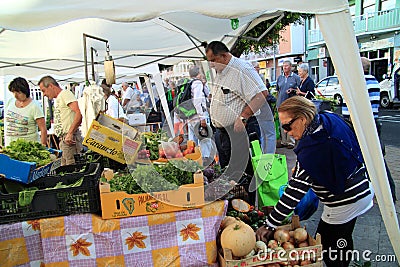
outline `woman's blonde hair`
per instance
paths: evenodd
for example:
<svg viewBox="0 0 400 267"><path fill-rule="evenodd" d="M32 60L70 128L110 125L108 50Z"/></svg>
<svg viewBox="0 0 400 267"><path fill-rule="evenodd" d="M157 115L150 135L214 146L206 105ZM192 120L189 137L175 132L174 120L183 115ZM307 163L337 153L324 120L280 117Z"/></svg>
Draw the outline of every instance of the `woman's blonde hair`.
<svg viewBox="0 0 400 267"><path fill-rule="evenodd" d="M300 96L293 96L284 101L278 108L278 112L286 112L294 118L303 116L307 121L307 125L312 121L314 117L317 113L317 111L316 107L313 102L304 97Z"/></svg>

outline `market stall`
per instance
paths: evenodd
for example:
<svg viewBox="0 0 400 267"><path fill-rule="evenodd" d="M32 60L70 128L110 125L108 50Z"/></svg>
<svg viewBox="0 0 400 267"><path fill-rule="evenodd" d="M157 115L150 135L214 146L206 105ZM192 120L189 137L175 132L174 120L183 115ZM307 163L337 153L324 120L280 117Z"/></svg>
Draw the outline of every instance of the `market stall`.
<svg viewBox="0 0 400 267"><path fill-rule="evenodd" d="M19 265L28 266L77 266L134 266L140 262L140 266L217 266L216 243L216 235L227 208L227 201L217 201L202 208L176 212L143 216L104 220L100 216L91 214L84 214L27 221L10 224L0 225L0 257L3 267L10 267Z"/></svg>
<svg viewBox="0 0 400 267"><path fill-rule="evenodd" d="M237 0L225 1L176 1L172 2L156 1L143 5L143 1L121 1L117 4L106 0L96 1L74 1L67 5L59 1L42 0L34 2L30 1L6 2L1 4L0 20L2 24L1 36L7 42L2 42L0 51L1 65L1 75L18 74L28 76L43 74L43 64L49 64L46 70L52 72L73 72L76 61L82 58L81 51L81 37L83 32L94 33L112 40L119 40L121 44L119 51L120 65L137 67L152 61L158 61L163 64L173 63L178 60L173 57L177 55L194 59L203 58L204 53L201 48L205 41L221 39L231 47L235 41L258 21L265 19L285 11L315 14L339 78L366 164L390 239L396 255L400 258L400 238L398 222L394 206L391 199L382 155L375 151L381 151L377 133L369 130L375 127L359 59L358 50L347 0L325 1L311 0L299 5L292 0L274 1L256 0L250 5L246 2ZM239 19L240 27L232 31L230 19ZM111 42L111 53L116 45ZM65 65L63 69L55 66ZM133 40L127 40L129 35ZM130 46L135 46L134 52Z"/></svg>

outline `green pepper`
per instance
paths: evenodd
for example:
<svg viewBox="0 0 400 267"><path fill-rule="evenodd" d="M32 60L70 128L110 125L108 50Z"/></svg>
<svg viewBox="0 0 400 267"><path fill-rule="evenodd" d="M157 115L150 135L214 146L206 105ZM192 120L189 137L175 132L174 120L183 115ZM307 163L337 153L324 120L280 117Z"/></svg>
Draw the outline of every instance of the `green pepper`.
<svg viewBox="0 0 400 267"><path fill-rule="evenodd" d="M236 217L238 216L238 212L236 210L232 210L227 212L227 216Z"/></svg>

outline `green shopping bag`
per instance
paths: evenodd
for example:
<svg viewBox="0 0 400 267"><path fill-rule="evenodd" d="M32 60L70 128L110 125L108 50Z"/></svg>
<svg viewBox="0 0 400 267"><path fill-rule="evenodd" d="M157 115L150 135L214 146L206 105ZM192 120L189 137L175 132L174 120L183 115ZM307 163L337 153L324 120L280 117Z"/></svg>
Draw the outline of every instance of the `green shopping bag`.
<svg viewBox="0 0 400 267"><path fill-rule="evenodd" d="M252 158L251 160L255 175L258 195L258 207L269 206L275 206L278 201L280 197L279 190L281 186L287 184L288 180L288 172L286 160L286 156L278 154L262 154L260 145L258 140L256 140L251 142Z"/></svg>

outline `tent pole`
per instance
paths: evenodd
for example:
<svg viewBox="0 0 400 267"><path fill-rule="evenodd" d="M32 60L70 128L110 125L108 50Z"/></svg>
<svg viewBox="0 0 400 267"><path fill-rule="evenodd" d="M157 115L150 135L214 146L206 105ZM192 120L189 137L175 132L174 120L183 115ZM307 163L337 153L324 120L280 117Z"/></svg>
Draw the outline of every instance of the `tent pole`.
<svg viewBox="0 0 400 267"><path fill-rule="evenodd" d="M198 45L197 46L193 40L194 39L201 43L200 47L201 46L205 47L206 42L204 42L200 40L194 36L183 29L166 20L162 18L159 18L159 19L164 21L173 26L184 33L189 39L193 44L199 51L203 56L205 58L206 56L203 51L201 51Z"/></svg>
<svg viewBox="0 0 400 267"><path fill-rule="evenodd" d="M98 55L97 50L92 47L91 48L91 60L92 76L92 80L95 81L95 76L94 61L94 53L96 53L96 57Z"/></svg>
<svg viewBox="0 0 400 267"><path fill-rule="evenodd" d="M107 44L108 44L108 40L97 37L83 33L84 58L85 72L85 81L88 82L89 80L88 70L87 63L87 49L86 38L89 38L104 42L106 43L106 50L108 49ZM93 80L95 80L94 77ZM93 63L93 58L92 61ZM94 74L94 71L93 72Z"/></svg>
<svg viewBox="0 0 400 267"><path fill-rule="evenodd" d="M88 76L87 59L87 55L86 40L86 36L87 35L83 34L83 38L84 54L84 59L85 75L85 82L88 82L89 80Z"/></svg>

